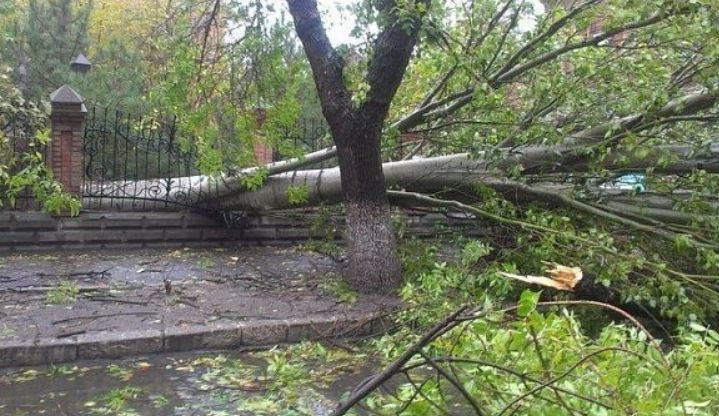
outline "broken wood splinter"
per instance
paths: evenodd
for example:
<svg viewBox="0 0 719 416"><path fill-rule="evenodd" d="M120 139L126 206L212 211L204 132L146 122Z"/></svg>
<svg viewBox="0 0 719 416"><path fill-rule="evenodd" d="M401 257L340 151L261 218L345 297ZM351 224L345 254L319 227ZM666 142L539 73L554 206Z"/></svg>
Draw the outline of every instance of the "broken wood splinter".
<svg viewBox="0 0 719 416"><path fill-rule="evenodd" d="M574 291L575 286L583 279L583 273L580 267L571 267L560 265L555 263L552 268L547 270L549 277L542 276L520 275L504 272L498 272L500 275L527 283L540 285L553 288L557 290L568 291Z"/></svg>

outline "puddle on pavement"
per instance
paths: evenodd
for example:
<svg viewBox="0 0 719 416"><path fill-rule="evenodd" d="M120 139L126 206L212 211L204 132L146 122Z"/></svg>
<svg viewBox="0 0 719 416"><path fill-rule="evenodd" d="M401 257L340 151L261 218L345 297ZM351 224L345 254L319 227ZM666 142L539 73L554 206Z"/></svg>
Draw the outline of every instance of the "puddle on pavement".
<svg viewBox="0 0 719 416"><path fill-rule="evenodd" d="M0 414L4 416L58 415L175 416L195 416L273 415L279 410L284 414L302 414L327 415L339 399L370 374L370 369L356 369L356 363L345 363L327 371L326 383L312 385L305 380L296 380L301 389L290 393L303 402L303 412L297 413L278 408L278 404L283 402L285 392L266 390L268 365L266 353L191 353L117 360L87 361L55 366L9 369L0 369ZM291 365L283 370L275 367L275 371L293 371Z"/></svg>

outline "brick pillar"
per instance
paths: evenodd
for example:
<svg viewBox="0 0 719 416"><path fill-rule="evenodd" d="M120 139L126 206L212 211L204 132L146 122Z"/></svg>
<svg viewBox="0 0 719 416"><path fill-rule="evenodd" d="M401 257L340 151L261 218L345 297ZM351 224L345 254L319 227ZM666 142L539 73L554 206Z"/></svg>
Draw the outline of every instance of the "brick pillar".
<svg viewBox="0 0 719 416"><path fill-rule="evenodd" d="M65 191L76 196L81 196L81 189L84 175L83 166L83 124L87 110L84 105L82 97L69 86L65 85L50 94L51 110L51 140L48 151L47 164L52 171L56 180L62 184Z"/></svg>
<svg viewBox="0 0 719 416"><path fill-rule="evenodd" d="M263 142L258 140L259 141L255 141L253 150L255 159L257 165L264 165L273 162L273 150L270 146ZM259 131L264 123L266 119L267 110L263 108L255 108L256 127Z"/></svg>

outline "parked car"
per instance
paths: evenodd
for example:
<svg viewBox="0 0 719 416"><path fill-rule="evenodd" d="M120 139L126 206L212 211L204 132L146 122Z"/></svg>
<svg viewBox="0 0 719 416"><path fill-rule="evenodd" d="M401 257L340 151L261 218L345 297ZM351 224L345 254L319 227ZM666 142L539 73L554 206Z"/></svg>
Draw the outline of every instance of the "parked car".
<svg viewBox="0 0 719 416"><path fill-rule="evenodd" d="M637 172L627 173L619 176L598 186L602 189L609 190L632 190L638 193L643 193L647 191L646 177L644 173Z"/></svg>

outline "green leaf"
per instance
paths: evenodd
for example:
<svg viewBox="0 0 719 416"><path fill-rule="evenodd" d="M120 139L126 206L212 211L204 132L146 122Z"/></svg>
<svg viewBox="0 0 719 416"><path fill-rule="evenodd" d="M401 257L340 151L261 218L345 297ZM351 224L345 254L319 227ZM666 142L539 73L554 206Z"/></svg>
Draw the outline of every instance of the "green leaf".
<svg viewBox="0 0 719 416"><path fill-rule="evenodd" d="M704 326L698 323L694 322L690 322L689 325L690 329L691 329L696 332L706 332L707 330L708 329Z"/></svg>
<svg viewBox="0 0 719 416"><path fill-rule="evenodd" d="M290 185L287 190L288 201L291 206L295 206L304 204L309 201L309 187L306 185Z"/></svg>
<svg viewBox="0 0 719 416"><path fill-rule="evenodd" d="M518 305L517 311L520 316L525 317L535 310L539 300L541 292L535 292L527 289L522 292L519 300Z"/></svg>

